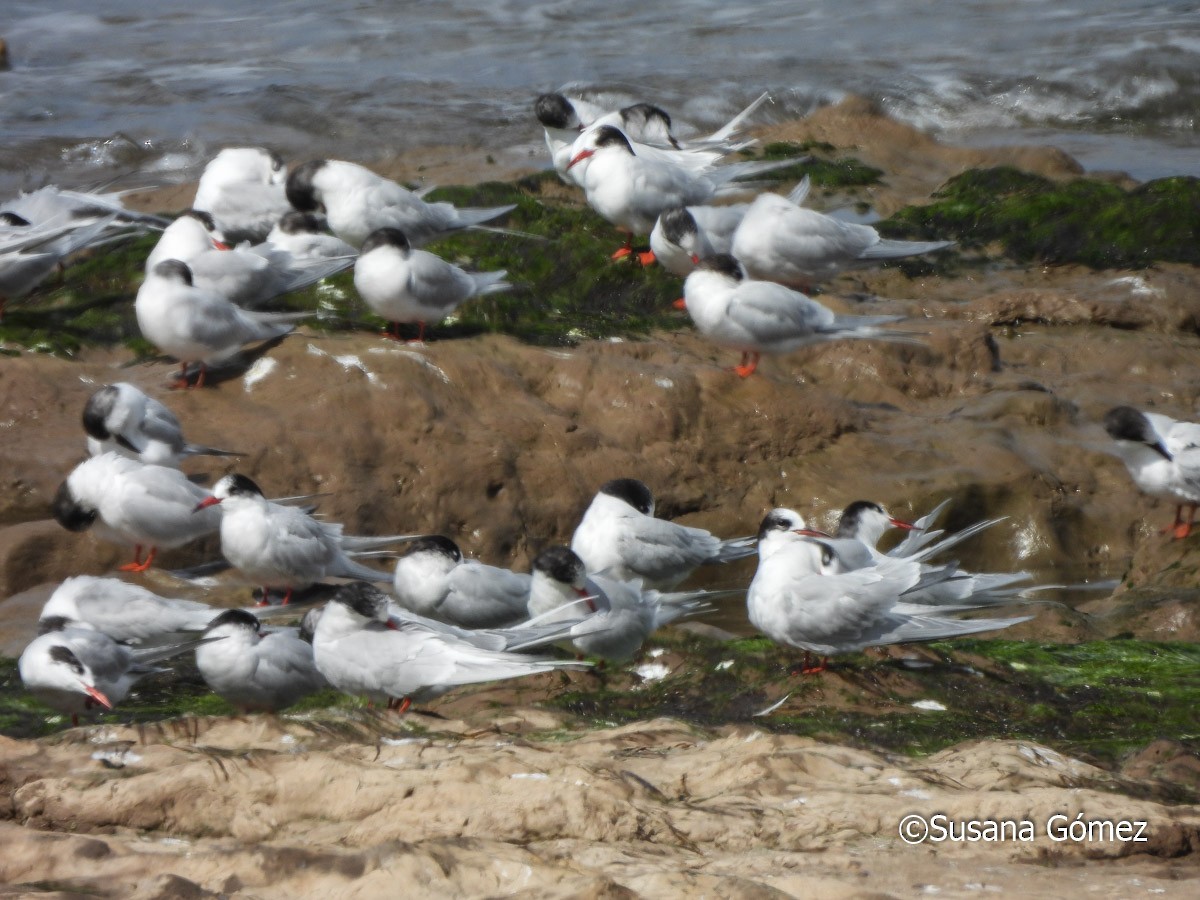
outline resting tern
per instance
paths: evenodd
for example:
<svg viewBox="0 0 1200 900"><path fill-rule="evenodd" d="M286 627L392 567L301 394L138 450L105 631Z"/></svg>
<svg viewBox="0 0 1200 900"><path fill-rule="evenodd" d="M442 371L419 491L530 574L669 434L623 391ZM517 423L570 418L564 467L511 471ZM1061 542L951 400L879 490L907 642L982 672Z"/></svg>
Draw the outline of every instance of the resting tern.
<svg viewBox="0 0 1200 900"><path fill-rule="evenodd" d="M388 597L371 586L360 582L342 586L326 606L312 635L315 664L331 685L348 694L365 696L405 711L414 701L438 696L458 686L546 672L561 668L578 667L578 663L541 659L517 653L483 649L444 630L432 628L415 621L399 621L389 617Z"/></svg>
<svg viewBox="0 0 1200 900"><path fill-rule="evenodd" d="M282 157L261 147L224 148L207 164L197 186L193 208L210 214L228 240L233 243L245 241L256 243L262 242L281 216L290 209L285 190L287 171Z"/></svg>
<svg viewBox="0 0 1200 900"><path fill-rule="evenodd" d="M654 517L654 500L648 487L637 479L623 478L608 481L600 487L573 534L570 548L583 560L588 572L603 572L618 580L640 579L649 588L669 591L701 564L730 562L756 553L753 536L722 540L703 529L686 526Z"/></svg>
<svg viewBox="0 0 1200 900"><path fill-rule="evenodd" d="M26 688L48 706L72 716L72 725L78 725L79 715L101 708L110 710L124 699L137 681L147 675L169 671L150 665L195 648L199 642L191 641L164 647L132 649L95 630L70 627L61 620L44 620L40 623L43 632L26 647L18 661L18 671Z"/></svg>
<svg viewBox="0 0 1200 900"><path fill-rule="evenodd" d="M318 218L312 214L291 210L281 216L267 236L267 243L284 250L299 259L327 259L353 257L359 252L349 244L324 230Z"/></svg>
<svg viewBox="0 0 1200 900"><path fill-rule="evenodd" d="M181 363L180 382L185 383L188 363L199 362L200 371L196 386L202 386L207 365L228 359L248 343L273 340L291 332L294 328L290 323L311 315L307 312L291 313L256 313L243 310L219 294L195 286L188 265L169 258L157 264L147 276L137 294L135 308L139 328L143 336L163 352L178 359Z"/></svg>
<svg viewBox="0 0 1200 900"><path fill-rule="evenodd" d="M220 613L208 624L205 637L218 639L195 648L196 665L209 688L240 710L272 712L292 705L301 699L328 687L325 677L316 669L312 645L301 638L296 628L287 628L264 632L258 618L246 610L232 609Z"/></svg>
<svg viewBox="0 0 1200 900"><path fill-rule="evenodd" d="M116 222L115 216L88 223L54 224L38 227L16 214L2 213L0 217L9 226L0 238L0 319L8 302L25 297L76 253L106 241L109 230Z"/></svg>
<svg viewBox="0 0 1200 900"><path fill-rule="evenodd" d="M299 212L313 212L323 209L330 228L338 237L356 247L361 246L368 236L378 228L391 227L401 229L413 245L418 246L450 233L467 228L476 228L512 210L514 205L485 209L458 209L448 202L428 203L415 193L354 163L334 160L313 160L298 167L289 175L286 188L288 201Z"/></svg>
<svg viewBox="0 0 1200 900"><path fill-rule="evenodd" d="M1175 420L1161 414L1143 412L1128 406L1120 406L1109 409L1104 418L1105 429L1115 443L1115 453L1121 458L1134 482L1143 493L1176 503L1175 522L1162 530L1172 532L1175 539L1183 539L1190 535L1200 497L1200 424ZM1182 513L1185 505L1189 507L1189 518L1184 522Z"/></svg>
<svg viewBox="0 0 1200 900"><path fill-rule="evenodd" d="M406 555L397 560L393 576L393 592L399 606L417 614L465 628L491 628L515 624L528 618L527 605L531 576L464 558L457 544L443 536L430 536L414 541Z"/></svg>
<svg viewBox="0 0 1200 900"><path fill-rule="evenodd" d="M576 170L575 177L585 191L587 202L597 213L621 230L634 235L648 235L662 212L673 207L703 204L716 197L752 189L752 185L735 180L771 171L794 161L744 162L695 170L661 159L638 154L625 134L614 125L599 125L584 131L572 146L568 171ZM628 247L613 255L617 258L630 254ZM649 254L642 254L641 262L646 263L653 261Z"/></svg>
<svg viewBox="0 0 1200 900"><path fill-rule="evenodd" d="M168 408L130 383L119 382L104 386L94 392L85 405L82 417L89 454L93 456L112 451L138 459L147 464L178 467L182 458L195 455L240 456L240 452L217 449L185 441L179 420Z"/></svg>
<svg viewBox="0 0 1200 900"><path fill-rule="evenodd" d="M731 254L742 262L751 277L807 290L847 268L874 264L888 260L938 251L952 246L954 241L922 242L883 239L871 226L845 222L801 206L789 198L768 192L759 195L751 204L733 236Z"/></svg>
<svg viewBox="0 0 1200 900"><path fill-rule="evenodd" d="M396 326L395 338L400 339L400 323L419 322L419 341L423 341L426 321L440 322L466 301L476 296L509 290L512 286L504 280L506 272L502 270L485 273L469 273L429 252L411 247L405 234L397 228L385 227L373 231L363 243L354 271L354 283L361 297L373 311Z"/></svg>
<svg viewBox="0 0 1200 900"><path fill-rule="evenodd" d="M672 273L684 278L693 271L698 260L718 254L730 254L733 235L750 207L749 203L712 206L673 207L661 213L650 235L650 246L658 263ZM810 188L810 179L806 175L788 196L796 203L802 203Z"/></svg>
<svg viewBox="0 0 1200 900"><path fill-rule="evenodd" d="M762 353L785 353L803 347L834 340L867 338L912 343L914 336L908 333L882 330L881 326L901 321L902 315L862 316L837 314L803 294L776 283L748 280L734 256L718 255L701 261L684 283L684 299L687 310L698 330L716 343L742 352L742 361L734 370L743 378L754 373Z"/></svg>
<svg viewBox="0 0 1200 900"><path fill-rule="evenodd" d="M702 590L666 593L643 587L641 580L627 581L609 576L609 572L588 574L583 560L566 546L552 546L542 551L534 561L528 604L529 613L542 621L553 622L557 615L573 615L579 598L586 598L597 610L590 620L598 627L586 634L573 633L571 643L581 653L614 661L631 659L655 630L680 618L699 614L713 609L706 600L736 592Z"/></svg>
<svg viewBox="0 0 1200 900"><path fill-rule="evenodd" d="M122 545L134 547L134 562L121 567L123 571L145 571L152 563L159 548L174 548L219 530L220 514L212 509L195 516L192 511L208 492L191 481L179 469L148 464L111 452L87 459L77 466L60 486L53 501L53 515L61 525L71 531L81 532L99 523L98 536ZM145 560L140 559L143 547L149 548Z"/></svg>
<svg viewBox="0 0 1200 900"><path fill-rule="evenodd" d="M577 98L568 98L558 92L539 95L534 104L534 112L544 129L546 143L554 166L560 177L568 183L577 183L568 170L572 154L571 147L581 131L594 126L613 125L627 135L638 154L673 159L677 164L690 168L707 168L731 152L749 145L754 141L739 142L732 139L746 120L769 97L765 93L723 127L709 136L682 142L671 133L671 119L667 112L652 104L640 103L611 112Z"/></svg>
<svg viewBox="0 0 1200 900"><path fill-rule="evenodd" d="M919 539L908 544L902 543L887 553L881 553L875 546L887 528L903 528L908 534L928 527L931 521L924 517L919 526L892 517L879 505L868 500L856 500L843 511L836 532L832 537L807 529L792 510L775 510L776 518L796 516L792 528L800 534L814 536L835 555L832 572L843 572L878 565L890 566L890 560L898 559L919 564L922 581L905 592L905 603L941 608L945 610L975 610L988 606L1004 606L1030 592L1048 587L1014 587L1032 580L1031 572L970 572L960 569L957 563L935 564L927 561L1000 522L1004 518L990 518L934 542L943 532L936 532L927 540Z"/></svg>
<svg viewBox="0 0 1200 900"><path fill-rule="evenodd" d="M76 627L89 628L104 633L118 642L145 645L157 645L185 634L203 631L214 619L226 611L197 601L163 597L144 588L112 577L77 576L65 579L54 591L44 605L40 614L41 619L64 619ZM290 610L272 606L270 614L292 614Z"/></svg>
<svg viewBox="0 0 1200 900"><path fill-rule="evenodd" d="M258 485L244 475L234 473L222 477L214 486L211 495L202 497L194 506L197 514L209 515L215 505L220 507L220 533L222 554L231 565L237 568L253 583L269 588L286 588L285 605L289 600L293 589L306 587L327 577L348 578L382 582L391 582L391 574L363 566L351 559L351 554L415 539L421 535L399 535L372 537L345 535L340 524L319 521L301 509L272 502L265 497Z"/></svg>
<svg viewBox="0 0 1200 900"><path fill-rule="evenodd" d="M1009 627L1030 618L958 620L939 616L935 607L915 606L906 602L907 593L923 582L920 567L916 562L886 558L880 565L838 573L836 553L826 540L798 535L795 525L800 518L794 511L778 509L765 516L759 532L759 566L746 597L750 622L776 642L826 656L890 644L943 639Z"/></svg>
<svg viewBox="0 0 1200 900"><path fill-rule="evenodd" d="M348 254L334 258L310 257L300 259L287 250L269 243L231 246L208 213L188 209L168 226L147 258L145 269L149 273L162 261L172 259L186 263L191 271L194 284L199 288L215 293L242 307L258 306L276 296L303 289L354 265L355 251L351 248Z"/></svg>

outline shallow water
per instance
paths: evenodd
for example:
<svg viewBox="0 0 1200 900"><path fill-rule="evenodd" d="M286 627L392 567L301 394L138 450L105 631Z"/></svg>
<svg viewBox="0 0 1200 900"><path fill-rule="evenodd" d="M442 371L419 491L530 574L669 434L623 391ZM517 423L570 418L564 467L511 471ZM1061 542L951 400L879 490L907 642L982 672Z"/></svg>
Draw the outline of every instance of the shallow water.
<svg viewBox="0 0 1200 900"><path fill-rule="evenodd" d="M1059 144L1092 168L1128 170L1137 177L1200 173L1195 114L1200 102L1200 19L1195 2L1054 2L1038 0L887 0L736 3L700 0L684 3L494 2L485 6L458 1L406 4L265 0L251 6L218 0L202 4L59 0L52 13L38 0L7 0L0 29L9 46L11 71L0 72L0 122L6 145L0 164L0 196L49 181L83 186L141 170L143 182L190 177L220 145L266 144L295 159L320 155L371 160L400 149L436 144L538 147L541 135L529 107L537 92L562 88L584 90L616 104L648 98L671 110L686 129L717 125L765 89L775 99L760 121L789 119L851 92L872 96L897 117L963 142L990 143L1034 140Z"/></svg>

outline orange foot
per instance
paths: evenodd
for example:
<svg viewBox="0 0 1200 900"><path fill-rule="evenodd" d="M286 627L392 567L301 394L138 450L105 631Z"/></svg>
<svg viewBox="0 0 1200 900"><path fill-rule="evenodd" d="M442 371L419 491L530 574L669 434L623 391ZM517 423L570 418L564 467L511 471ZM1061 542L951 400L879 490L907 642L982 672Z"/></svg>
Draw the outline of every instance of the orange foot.
<svg viewBox="0 0 1200 900"><path fill-rule="evenodd" d="M652 250L648 250L644 251L641 251L636 254L638 260L643 267L653 265L656 261L656 256Z"/></svg>
<svg viewBox="0 0 1200 900"><path fill-rule="evenodd" d="M136 572L145 572L152 564L156 554L156 547L151 547L145 561L141 561L141 545L135 546L134 561L123 565L119 567L119 571Z"/></svg>
<svg viewBox="0 0 1200 900"><path fill-rule="evenodd" d="M388 709L394 711L399 715L405 713L411 706L412 702L410 697L404 697L401 701L394 698L388 700Z"/></svg>
<svg viewBox="0 0 1200 900"><path fill-rule="evenodd" d="M672 304L675 309L682 310L686 311L687 307L686 305L686 301L684 298L680 298L676 300Z"/></svg>
<svg viewBox="0 0 1200 900"><path fill-rule="evenodd" d="M760 354L756 352L743 352L741 364L734 367L732 370L742 378L747 378L755 372L760 359Z"/></svg>
<svg viewBox="0 0 1200 900"><path fill-rule="evenodd" d="M615 260L619 260L631 255L633 252L631 244L627 243L611 254L611 259Z"/></svg>

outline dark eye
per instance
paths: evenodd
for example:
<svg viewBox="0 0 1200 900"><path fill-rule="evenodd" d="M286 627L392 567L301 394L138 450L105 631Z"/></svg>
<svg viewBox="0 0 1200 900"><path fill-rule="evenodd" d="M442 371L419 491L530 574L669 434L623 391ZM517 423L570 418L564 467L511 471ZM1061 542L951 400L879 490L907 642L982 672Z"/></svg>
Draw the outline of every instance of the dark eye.
<svg viewBox="0 0 1200 900"><path fill-rule="evenodd" d="M833 561L833 554L827 549L822 550L822 565L830 565Z"/></svg>

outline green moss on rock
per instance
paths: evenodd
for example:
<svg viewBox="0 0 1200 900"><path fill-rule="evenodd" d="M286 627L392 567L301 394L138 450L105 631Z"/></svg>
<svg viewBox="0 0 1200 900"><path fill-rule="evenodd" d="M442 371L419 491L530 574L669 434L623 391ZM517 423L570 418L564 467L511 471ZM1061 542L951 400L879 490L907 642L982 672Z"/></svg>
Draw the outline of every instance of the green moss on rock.
<svg viewBox="0 0 1200 900"><path fill-rule="evenodd" d="M1129 191L1107 182L1085 178L1062 183L1007 167L968 171L952 179L934 195L934 202L926 206L905 208L878 227L889 237L924 239L952 238L970 247L999 241L1006 254L1017 260L1083 264L1094 268L1142 267L1161 261L1200 264L1200 179L1180 176L1148 182Z"/></svg>

